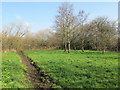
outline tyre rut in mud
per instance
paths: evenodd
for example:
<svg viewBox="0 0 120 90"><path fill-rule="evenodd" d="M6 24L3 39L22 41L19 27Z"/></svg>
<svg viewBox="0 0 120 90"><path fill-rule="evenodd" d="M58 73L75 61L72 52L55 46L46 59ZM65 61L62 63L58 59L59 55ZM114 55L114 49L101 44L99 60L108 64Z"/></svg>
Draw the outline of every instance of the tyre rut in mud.
<svg viewBox="0 0 120 90"><path fill-rule="evenodd" d="M56 85L52 78L49 77L46 73L42 72L42 70L28 57L24 55L22 51L19 51L18 53L20 56L22 60L22 63L27 67L27 71L26 71L29 75L31 83L32 83L35 88L44 88L42 89L48 88L52 88L56 86Z"/></svg>

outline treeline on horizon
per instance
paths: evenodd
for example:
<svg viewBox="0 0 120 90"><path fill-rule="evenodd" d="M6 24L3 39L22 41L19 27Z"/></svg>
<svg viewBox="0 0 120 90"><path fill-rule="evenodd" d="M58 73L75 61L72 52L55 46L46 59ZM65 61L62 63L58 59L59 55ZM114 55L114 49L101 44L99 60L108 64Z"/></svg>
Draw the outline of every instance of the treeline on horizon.
<svg viewBox="0 0 120 90"><path fill-rule="evenodd" d="M53 30L48 29L36 32L36 33L31 32L29 27L23 22L15 23L10 23L9 25L5 25L0 36L2 37L2 50L5 51L13 51L22 50L41 49L49 49L47 48L56 49L64 49L65 53L66 51L69 53L71 49L76 50L82 50L83 53L85 49L90 50L100 50L104 52L106 50L114 51L118 51L120 47L119 46L120 42L119 41L120 38L118 34L118 25L116 21L108 20L110 19L104 16L98 17L88 22L89 16L89 14L82 10L80 10L76 16L74 13L74 9L72 4L68 3L62 3L61 6L59 6L57 13L57 14L55 17L55 21L54 25Z"/></svg>

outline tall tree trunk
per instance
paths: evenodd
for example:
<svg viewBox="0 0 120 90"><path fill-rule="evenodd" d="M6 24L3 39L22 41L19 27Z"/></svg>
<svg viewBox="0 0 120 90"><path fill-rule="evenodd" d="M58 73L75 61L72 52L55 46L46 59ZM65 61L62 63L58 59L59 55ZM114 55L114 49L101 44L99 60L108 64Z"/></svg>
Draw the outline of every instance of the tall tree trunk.
<svg viewBox="0 0 120 90"><path fill-rule="evenodd" d="M70 37L69 28L67 29L68 31L67 32L67 36L68 48L68 53L70 53Z"/></svg>
<svg viewBox="0 0 120 90"><path fill-rule="evenodd" d="M65 41L64 46L64 51L65 53L67 49L67 45Z"/></svg>
<svg viewBox="0 0 120 90"><path fill-rule="evenodd" d="M68 53L70 53L70 41L68 41Z"/></svg>
<svg viewBox="0 0 120 90"><path fill-rule="evenodd" d="M82 49L81 47L83 53L84 51L84 40L82 40Z"/></svg>

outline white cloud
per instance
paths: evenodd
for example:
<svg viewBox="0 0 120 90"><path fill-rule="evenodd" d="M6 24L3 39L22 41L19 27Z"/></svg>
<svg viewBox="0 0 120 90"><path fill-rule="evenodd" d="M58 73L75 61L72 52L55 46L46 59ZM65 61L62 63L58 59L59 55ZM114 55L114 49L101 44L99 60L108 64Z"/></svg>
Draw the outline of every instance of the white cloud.
<svg viewBox="0 0 120 90"><path fill-rule="evenodd" d="M15 18L16 20L15 21L19 22L17 23L22 23L22 25L24 25L26 27L30 27L31 25L31 23L24 20L23 17L18 14L14 17L17 17Z"/></svg>
<svg viewBox="0 0 120 90"><path fill-rule="evenodd" d="M15 20L16 19L20 21L22 20L22 17L18 14L16 14L15 16Z"/></svg>
<svg viewBox="0 0 120 90"><path fill-rule="evenodd" d="M22 22L24 26L29 27L31 26L31 23L25 21L23 22Z"/></svg>

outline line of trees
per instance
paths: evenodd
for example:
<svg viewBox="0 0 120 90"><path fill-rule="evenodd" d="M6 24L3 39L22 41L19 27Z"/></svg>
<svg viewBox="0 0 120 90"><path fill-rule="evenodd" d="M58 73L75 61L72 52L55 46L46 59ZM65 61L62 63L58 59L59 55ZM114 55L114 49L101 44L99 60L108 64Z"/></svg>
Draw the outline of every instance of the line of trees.
<svg viewBox="0 0 120 90"><path fill-rule="evenodd" d="M77 50L81 50L83 53L85 49L100 50L102 50L104 54L105 49L106 50L118 51L118 34L117 23L114 21L109 20L107 17L98 17L93 20L89 22L87 22L89 14L84 11L83 10L79 11L77 15L74 14L74 9L72 4L68 3L63 3L59 8L57 14L55 18L55 22L53 30L48 29L34 33L30 32L30 27L26 25L26 24L22 22L18 23L12 23L9 25L3 27L2 34L2 45L3 51L9 50L8 51L14 50L33 49L53 48L60 49L64 49L64 51L70 53L71 48L72 49Z"/></svg>
<svg viewBox="0 0 120 90"><path fill-rule="evenodd" d="M54 45L50 42L51 34L52 36L52 31L49 29L44 30L36 32L37 33L34 33L30 31L30 27L26 26L24 22L20 22L18 23L12 23L8 25L3 27L2 34L2 48L3 52L6 51L14 51L25 50L36 49L49 48L47 47L52 48L53 46Z"/></svg>
<svg viewBox="0 0 120 90"><path fill-rule="evenodd" d="M87 23L88 14L84 11L80 11L79 10L78 15L74 15L74 10L72 5L68 3L64 3L59 7L58 14L56 17L55 28L58 40L57 41L61 42L61 46L60 47L64 48L64 51L68 50L68 54L69 53L71 48L76 50L77 49L81 49L83 53L84 51L84 49L90 49L101 50L105 51L106 49L113 50L113 49L116 50L118 49L117 44L118 35L117 26L116 22L114 21L109 20L107 17L98 17L91 21L92 22Z"/></svg>

